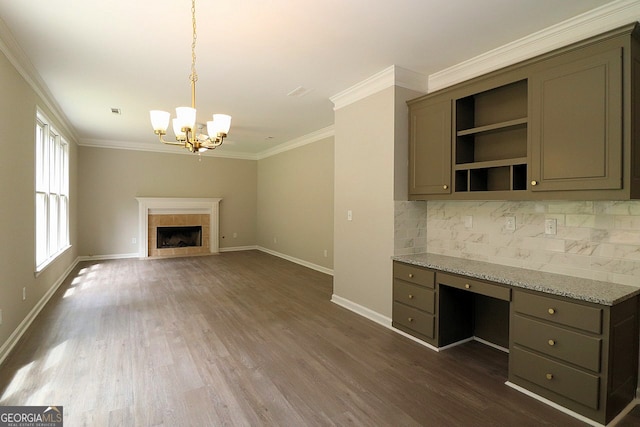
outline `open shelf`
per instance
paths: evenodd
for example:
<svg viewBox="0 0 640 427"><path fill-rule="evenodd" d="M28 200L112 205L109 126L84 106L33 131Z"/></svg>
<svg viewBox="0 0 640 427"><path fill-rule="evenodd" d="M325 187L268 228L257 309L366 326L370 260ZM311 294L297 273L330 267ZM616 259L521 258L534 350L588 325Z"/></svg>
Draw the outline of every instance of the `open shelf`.
<svg viewBox="0 0 640 427"><path fill-rule="evenodd" d="M527 107L527 80L521 80L486 91L467 96L456 100L456 121L454 155L454 192L503 191L511 191L526 190L527 170L527 144L528 140L527 129L528 124Z"/></svg>
<svg viewBox="0 0 640 427"><path fill-rule="evenodd" d="M526 162L522 164L517 164L489 167L465 168L456 168L455 175L455 192L501 191L515 191L526 190L527 168Z"/></svg>
<svg viewBox="0 0 640 427"><path fill-rule="evenodd" d="M457 136L463 136L488 132L502 130L512 127L517 127L526 128L528 120L525 116L525 118L521 118L493 124L462 130L457 131Z"/></svg>

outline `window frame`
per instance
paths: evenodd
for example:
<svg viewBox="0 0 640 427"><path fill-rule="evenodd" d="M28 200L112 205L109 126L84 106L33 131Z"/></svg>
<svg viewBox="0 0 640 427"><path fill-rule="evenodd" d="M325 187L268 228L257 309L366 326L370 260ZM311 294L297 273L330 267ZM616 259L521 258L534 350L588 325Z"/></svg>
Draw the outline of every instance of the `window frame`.
<svg viewBox="0 0 640 427"><path fill-rule="evenodd" d="M56 128L42 111L38 109L35 116L34 156L34 264L36 276L61 255L71 246L69 235L69 173L69 143Z"/></svg>

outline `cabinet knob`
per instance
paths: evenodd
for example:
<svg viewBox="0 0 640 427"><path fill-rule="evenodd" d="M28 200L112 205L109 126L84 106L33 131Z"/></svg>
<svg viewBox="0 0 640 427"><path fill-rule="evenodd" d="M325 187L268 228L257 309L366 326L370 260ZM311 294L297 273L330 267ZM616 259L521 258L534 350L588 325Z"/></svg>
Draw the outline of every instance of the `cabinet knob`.
<svg viewBox="0 0 640 427"><path fill-rule="evenodd" d="M408 276L409 278L413 278L414 276L414 274L413 273L409 273Z"/></svg>
<svg viewBox="0 0 640 427"><path fill-rule="evenodd" d="M548 343L551 346L555 346L556 342L554 341L556 340L550 339L549 338Z"/></svg>
<svg viewBox="0 0 640 427"><path fill-rule="evenodd" d="M464 285L465 289L470 289L471 287L471 285L470 284L466 284Z"/></svg>
<svg viewBox="0 0 640 427"><path fill-rule="evenodd" d="M553 374L549 373L548 373L545 375L547 380L552 380L553 378Z"/></svg>
<svg viewBox="0 0 640 427"><path fill-rule="evenodd" d="M411 317L409 317L408 320L408 322L413 322L414 319Z"/></svg>
<svg viewBox="0 0 640 427"><path fill-rule="evenodd" d="M409 294L408 297L409 299L413 299L415 297L411 294Z"/></svg>
<svg viewBox="0 0 640 427"><path fill-rule="evenodd" d="M443 187L444 190L447 190L448 189L448 185L446 184L444 184Z"/></svg>
<svg viewBox="0 0 640 427"><path fill-rule="evenodd" d="M548 312L550 315L554 315L556 311L555 310L554 308L550 308L549 307Z"/></svg>
<svg viewBox="0 0 640 427"><path fill-rule="evenodd" d="M534 180L532 180L531 183L532 186L534 186L538 185L538 181Z"/></svg>

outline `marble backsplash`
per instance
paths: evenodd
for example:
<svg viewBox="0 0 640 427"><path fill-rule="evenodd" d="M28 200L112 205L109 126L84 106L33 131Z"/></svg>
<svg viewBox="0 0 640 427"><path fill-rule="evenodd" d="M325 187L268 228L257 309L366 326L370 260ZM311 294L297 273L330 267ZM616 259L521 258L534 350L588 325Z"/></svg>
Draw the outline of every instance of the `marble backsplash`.
<svg viewBox="0 0 640 427"><path fill-rule="evenodd" d="M417 202L397 201L395 205L395 256L426 252L562 274L612 282L640 287L640 201L613 202L609 201L532 201L516 202L494 201L439 201ZM545 223L547 219L556 219L556 234L545 234ZM515 217L515 230L507 230L506 217Z"/></svg>

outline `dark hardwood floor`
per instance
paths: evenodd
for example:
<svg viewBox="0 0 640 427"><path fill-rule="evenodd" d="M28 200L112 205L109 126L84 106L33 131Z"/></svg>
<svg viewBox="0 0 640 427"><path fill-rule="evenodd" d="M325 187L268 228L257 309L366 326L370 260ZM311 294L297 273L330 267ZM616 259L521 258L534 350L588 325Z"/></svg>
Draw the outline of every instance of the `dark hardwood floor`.
<svg viewBox="0 0 640 427"><path fill-rule="evenodd" d="M155 260L122 260L85 263L79 266L55 294L0 369L0 405L63 405L66 426L164 426L275 425L280 426L335 425L380 426L576 426L584 424L506 386L507 356L501 352L474 342L436 353L394 332L331 303L332 277L257 251L245 251L202 257ZM634 411L621 425L639 425Z"/></svg>

